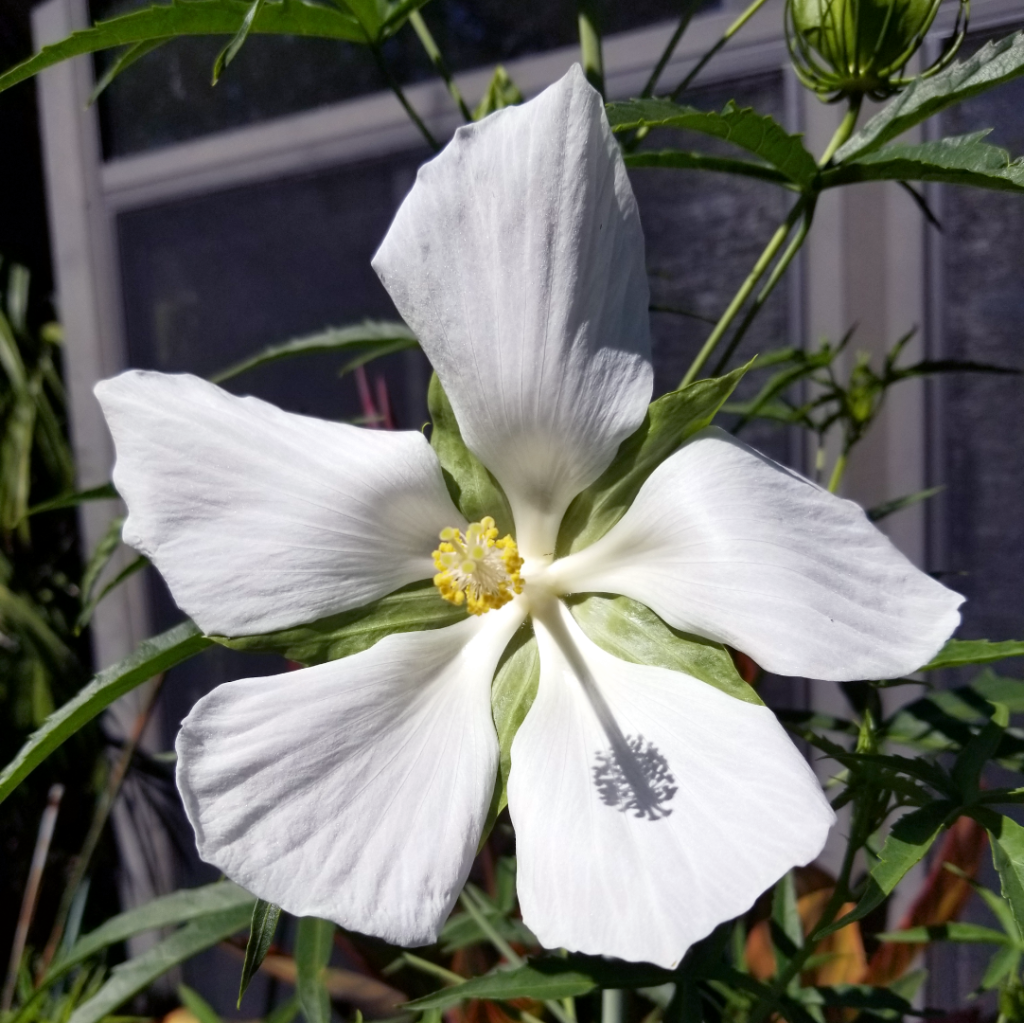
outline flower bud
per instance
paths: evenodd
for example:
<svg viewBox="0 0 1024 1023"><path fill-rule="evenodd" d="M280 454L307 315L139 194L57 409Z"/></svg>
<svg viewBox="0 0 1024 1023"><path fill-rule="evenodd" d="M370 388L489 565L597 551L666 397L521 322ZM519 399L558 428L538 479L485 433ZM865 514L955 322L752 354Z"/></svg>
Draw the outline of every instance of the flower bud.
<svg viewBox="0 0 1024 1023"><path fill-rule="evenodd" d="M912 79L901 77L905 66L921 45L943 0L787 0L786 13L787 40L797 74L804 84L824 98L864 96L881 99L906 86ZM960 9L952 38L940 57L921 77L928 76L948 65L965 34L969 0L959 0Z"/></svg>

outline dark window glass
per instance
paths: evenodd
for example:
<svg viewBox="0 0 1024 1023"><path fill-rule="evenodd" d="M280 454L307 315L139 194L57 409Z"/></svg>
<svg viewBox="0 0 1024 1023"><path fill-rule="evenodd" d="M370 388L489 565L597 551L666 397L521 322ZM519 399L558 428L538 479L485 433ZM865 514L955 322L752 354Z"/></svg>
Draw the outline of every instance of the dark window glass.
<svg viewBox="0 0 1024 1023"><path fill-rule="evenodd" d="M934 548L932 563L949 573L942 580L966 596L959 635L966 638L1013 639L1024 637L1024 439L1017 425L1024 402L1024 384L1019 377L954 374L934 381L933 481L947 488L930 509ZM943 186L937 208L944 230L938 242L934 302L940 356L1024 368L1021 324L1024 320L1024 206L1018 195ZM1024 82L1017 80L943 112L939 124L943 137L996 127L988 141L1009 149L1014 157L1024 154ZM953 1008L963 1005L980 981L992 952L980 946L953 946L940 943L929 947L926 1004ZM963 919L990 926L994 920L979 900L971 900ZM965 55L989 39L1010 34L1014 25L968 38ZM963 684L978 674L978 668L946 673L945 684ZM999 891L999 881L990 865L985 864L980 882ZM995 665L1000 674L1020 676L1020 661ZM996 1011L991 995L987 1003L978 1002L982 1016ZM1017 784L1008 773L1005 779L991 778L990 784Z"/></svg>
<svg viewBox="0 0 1024 1023"><path fill-rule="evenodd" d="M142 58L111 85L100 102L105 154L109 158L144 151L232 127L250 124L388 88L370 53L363 47L328 40L251 36L215 88L210 87L210 73L215 56L226 42L225 38L179 39ZM505 0L441 0L424 8L423 15L450 65L457 71L489 65L577 42L576 0L526 0L512 5ZM619 32L679 17L680 0L634 0L605 4L605 33ZM435 74L412 28L407 25L385 47L385 59L403 84L425 80ZM93 17L107 17L143 5L132 0L91 0ZM99 59L100 73L112 58L109 54ZM720 0L709 0L707 7L717 6Z"/></svg>

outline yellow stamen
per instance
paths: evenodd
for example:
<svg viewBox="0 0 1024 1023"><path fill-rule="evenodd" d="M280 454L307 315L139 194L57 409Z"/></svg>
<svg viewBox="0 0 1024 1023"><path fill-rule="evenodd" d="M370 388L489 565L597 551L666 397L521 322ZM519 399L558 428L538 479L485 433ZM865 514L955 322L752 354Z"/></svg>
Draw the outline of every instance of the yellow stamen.
<svg viewBox="0 0 1024 1023"><path fill-rule="evenodd" d="M520 573L523 563L514 540L509 534L499 540L493 517L487 516L468 526L464 535L456 528L446 528L441 531L439 548L433 552L433 560L438 571L433 580L444 599L457 606L465 605L470 614L479 615L502 606L523 590Z"/></svg>

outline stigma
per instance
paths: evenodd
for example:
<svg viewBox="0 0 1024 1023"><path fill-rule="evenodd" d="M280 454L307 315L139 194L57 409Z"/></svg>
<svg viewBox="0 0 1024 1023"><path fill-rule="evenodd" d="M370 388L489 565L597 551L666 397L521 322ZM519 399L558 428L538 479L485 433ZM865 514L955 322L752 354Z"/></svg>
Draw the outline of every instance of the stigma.
<svg viewBox="0 0 1024 1023"><path fill-rule="evenodd" d="M465 606L469 614L480 615L504 605L523 590L520 573L523 563L516 544L509 534L497 540L498 531L492 518L488 516L468 526L464 535L458 528L446 528L439 533L441 542L432 555L438 571L433 580L442 597L454 605Z"/></svg>

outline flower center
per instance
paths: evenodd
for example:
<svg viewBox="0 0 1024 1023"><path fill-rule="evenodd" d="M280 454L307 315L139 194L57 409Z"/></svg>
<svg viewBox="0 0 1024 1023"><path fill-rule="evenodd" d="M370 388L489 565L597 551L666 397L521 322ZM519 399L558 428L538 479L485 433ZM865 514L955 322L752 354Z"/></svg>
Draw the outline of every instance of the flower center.
<svg viewBox="0 0 1024 1023"><path fill-rule="evenodd" d="M479 615L502 606L523 590L520 573L523 563L516 544L509 534L498 540L494 519L487 515L478 522L471 523L463 534L458 528L446 528L440 532L441 544L433 553L433 560L438 571L433 580L443 598L455 605L464 605L470 614Z"/></svg>

